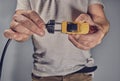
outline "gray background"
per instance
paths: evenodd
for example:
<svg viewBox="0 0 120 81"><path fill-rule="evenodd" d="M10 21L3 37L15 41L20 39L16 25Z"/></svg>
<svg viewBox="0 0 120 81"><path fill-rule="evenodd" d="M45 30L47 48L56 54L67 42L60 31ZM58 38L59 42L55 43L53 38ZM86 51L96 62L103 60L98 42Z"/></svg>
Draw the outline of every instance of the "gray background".
<svg viewBox="0 0 120 81"><path fill-rule="evenodd" d="M92 53L95 60L95 62L98 66L98 68L96 72L95 71L95 76L94 81L120 81L120 60L120 42L119 44L120 38L120 25L119 27L120 21L120 15L119 17L120 12L119 3L120 5L120 0L103 0L103 1L105 5L105 10L107 17L109 20L111 24L111 27L109 32L105 38L104 39L101 45L98 46L92 50ZM32 55L33 51L31 40L28 41L23 43L18 43L14 41L12 41L10 45L8 51L7 49L7 54L5 59L3 69L2 80L0 81L31 81L31 75L30 77L32 66ZM3 31L7 28L9 28L9 25L16 6L16 0L0 0L0 57L5 44L7 40L3 35Z"/></svg>

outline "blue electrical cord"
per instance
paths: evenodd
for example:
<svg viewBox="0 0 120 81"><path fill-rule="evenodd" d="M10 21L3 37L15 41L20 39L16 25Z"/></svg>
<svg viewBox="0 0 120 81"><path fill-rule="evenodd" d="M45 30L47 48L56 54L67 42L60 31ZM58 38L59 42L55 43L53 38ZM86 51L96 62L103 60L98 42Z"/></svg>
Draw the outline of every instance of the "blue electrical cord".
<svg viewBox="0 0 120 81"><path fill-rule="evenodd" d="M4 47L1 58L0 63L0 81L1 81L2 69L4 58L8 47L11 41L11 39L8 39L7 42Z"/></svg>

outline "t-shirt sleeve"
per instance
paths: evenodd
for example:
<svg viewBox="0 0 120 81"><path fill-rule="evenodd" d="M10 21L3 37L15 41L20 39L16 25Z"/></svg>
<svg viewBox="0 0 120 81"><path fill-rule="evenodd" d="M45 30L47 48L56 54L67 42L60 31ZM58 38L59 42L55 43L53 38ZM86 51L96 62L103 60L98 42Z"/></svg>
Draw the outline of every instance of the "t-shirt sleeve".
<svg viewBox="0 0 120 81"><path fill-rule="evenodd" d="M30 10L31 9L30 2L29 0L17 0L17 3L16 10L19 9Z"/></svg>
<svg viewBox="0 0 120 81"><path fill-rule="evenodd" d="M95 4L99 4L103 6L104 6L103 2L101 1L103 0L89 0L89 5Z"/></svg>

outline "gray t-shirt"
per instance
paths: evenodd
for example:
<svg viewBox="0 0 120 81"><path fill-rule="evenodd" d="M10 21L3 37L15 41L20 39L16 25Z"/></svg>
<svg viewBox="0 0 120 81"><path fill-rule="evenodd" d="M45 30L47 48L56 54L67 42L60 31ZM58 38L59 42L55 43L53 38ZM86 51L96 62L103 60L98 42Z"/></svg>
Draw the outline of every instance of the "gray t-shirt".
<svg viewBox="0 0 120 81"><path fill-rule="evenodd" d="M86 51L79 49L72 44L68 39L68 35L60 32L56 32L53 34L49 34L46 30L46 33L44 37L40 37L40 36L34 34L32 38L33 40L33 42L35 53L33 54L34 62L33 74L37 76L53 76L66 75L72 73L81 69L85 66L93 66L94 62L93 58L91 58L91 55L89 51ZM100 0L18 0L17 5L17 9L35 10L44 21L46 23L51 19L53 19L58 22L67 21L73 21L82 13L87 13L88 9L88 6L94 4L102 4ZM60 27L60 25L56 25L55 27Z"/></svg>

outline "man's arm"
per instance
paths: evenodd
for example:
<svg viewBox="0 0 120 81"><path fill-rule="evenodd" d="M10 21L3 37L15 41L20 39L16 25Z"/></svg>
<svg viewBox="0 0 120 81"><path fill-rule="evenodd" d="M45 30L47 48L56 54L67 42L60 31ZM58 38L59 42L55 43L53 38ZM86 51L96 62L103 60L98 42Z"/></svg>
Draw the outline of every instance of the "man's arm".
<svg viewBox="0 0 120 81"><path fill-rule="evenodd" d="M94 5L90 5L88 8L88 13L91 17L94 23L100 26L102 28L100 28L103 33L106 34L108 32L109 28L109 23L105 15L103 8L103 6L99 4L92 4Z"/></svg>

